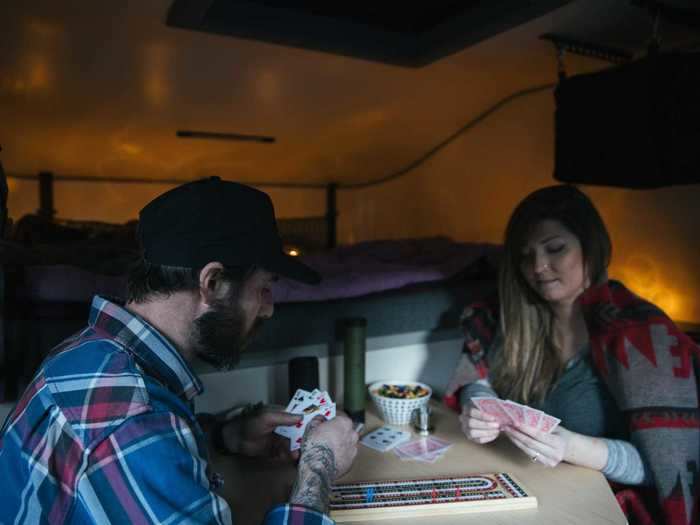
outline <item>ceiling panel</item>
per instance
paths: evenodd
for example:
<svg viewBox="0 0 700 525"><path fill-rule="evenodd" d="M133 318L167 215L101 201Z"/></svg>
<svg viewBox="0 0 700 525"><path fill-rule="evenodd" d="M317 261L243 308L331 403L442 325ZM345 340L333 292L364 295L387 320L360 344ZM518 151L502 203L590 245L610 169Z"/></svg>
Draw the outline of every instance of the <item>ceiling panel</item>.
<svg viewBox="0 0 700 525"><path fill-rule="evenodd" d="M399 2L366 4L357 2L310 2L211 0L206 1L174 0L165 22L170 26L326 52L408 67L421 67L568 4L572 0L545 0L435 1L413 5L407 2Z"/></svg>

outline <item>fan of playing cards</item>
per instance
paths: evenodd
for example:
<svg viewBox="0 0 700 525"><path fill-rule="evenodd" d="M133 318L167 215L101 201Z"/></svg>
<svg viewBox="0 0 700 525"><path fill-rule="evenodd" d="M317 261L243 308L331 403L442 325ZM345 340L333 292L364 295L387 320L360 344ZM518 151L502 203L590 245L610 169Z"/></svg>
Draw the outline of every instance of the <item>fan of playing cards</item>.
<svg viewBox="0 0 700 525"><path fill-rule="evenodd" d="M315 416L321 416L328 420L333 419L336 415L336 406L327 392L315 389L311 393L298 388L285 410L287 412L293 414L303 415L303 420L292 426L282 426L276 427L275 433L290 439L290 450L293 451L300 448L303 436L307 425Z"/></svg>
<svg viewBox="0 0 700 525"><path fill-rule="evenodd" d="M525 425L545 432L550 433L555 429L561 420L541 411L509 400L504 400L494 397L472 397L471 400L476 407L481 411L495 417L500 424L507 425L515 423Z"/></svg>

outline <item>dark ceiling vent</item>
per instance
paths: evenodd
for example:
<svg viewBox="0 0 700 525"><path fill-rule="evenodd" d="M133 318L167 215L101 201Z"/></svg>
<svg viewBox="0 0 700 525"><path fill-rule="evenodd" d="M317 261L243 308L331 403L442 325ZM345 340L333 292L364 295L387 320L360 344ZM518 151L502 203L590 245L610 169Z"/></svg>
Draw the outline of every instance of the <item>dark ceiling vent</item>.
<svg viewBox="0 0 700 525"><path fill-rule="evenodd" d="M408 2L293 2L277 0L240 1L232 0L174 0L168 13L166 24L170 26L325 52L408 67L420 67L543 15L570 2L572 0L488 0L434 1L412 5Z"/></svg>
<svg viewBox="0 0 700 525"><path fill-rule="evenodd" d="M617 67L562 79L556 91L555 179L563 182L588 184L640 189L700 183L700 84L700 52L670 52L651 56Z"/></svg>

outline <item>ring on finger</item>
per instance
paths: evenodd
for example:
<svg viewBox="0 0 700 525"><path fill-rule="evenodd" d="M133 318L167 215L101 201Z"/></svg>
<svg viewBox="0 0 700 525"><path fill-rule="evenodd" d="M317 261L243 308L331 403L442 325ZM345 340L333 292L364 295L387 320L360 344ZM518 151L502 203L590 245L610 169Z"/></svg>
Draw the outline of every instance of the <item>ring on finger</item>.
<svg viewBox="0 0 700 525"><path fill-rule="evenodd" d="M530 458L533 463L537 462L540 455L540 453L539 452L535 452L535 454Z"/></svg>

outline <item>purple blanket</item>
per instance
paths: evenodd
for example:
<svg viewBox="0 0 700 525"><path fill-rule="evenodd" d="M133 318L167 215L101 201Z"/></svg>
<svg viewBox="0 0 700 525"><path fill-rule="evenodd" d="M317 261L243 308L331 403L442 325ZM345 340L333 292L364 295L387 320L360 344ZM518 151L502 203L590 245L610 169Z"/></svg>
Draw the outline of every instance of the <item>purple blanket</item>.
<svg viewBox="0 0 700 525"><path fill-rule="evenodd" d="M446 237L372 241L338 248L330 252L305 256L302 260L321 274L324 280L317 286L308 285L281 278L273 292L274 301L280 303L289 302L318 301L354 297L424 282L444 280L456 274L481 257L495 257L500 251L499 245L480 243L457 243Z"/></svg>
<svg viewBox="0 0 700 525"><path fill-rule="evenodd" d="M95 273L79 267L64 265L48 265L46 266L30 266L25 268L25 282L18 292L20 298L43 302L90 302L93 295L97 294L115 298L124 298L126 289L126 276L111 276Z"/></svg>
<svg viewBox="0 0 700 525"><path fill-rule="evenodd" d="M457 243L445 237L375 241L340 247L332 251L305 256L303 260L322 274L323 280L319 286L306 285L281 278L272 291L276 303L329 300L354 297L401 287L411 284L442 280L449 278L483 256L488 258L497 256L500 250L499 245L480 243ZM53 302L88 302L95 293L115 297L124 297L125 281L124 276L105 276L72 266L55 265L26 267L26 284L21 295L34 300Z"/></svg>

